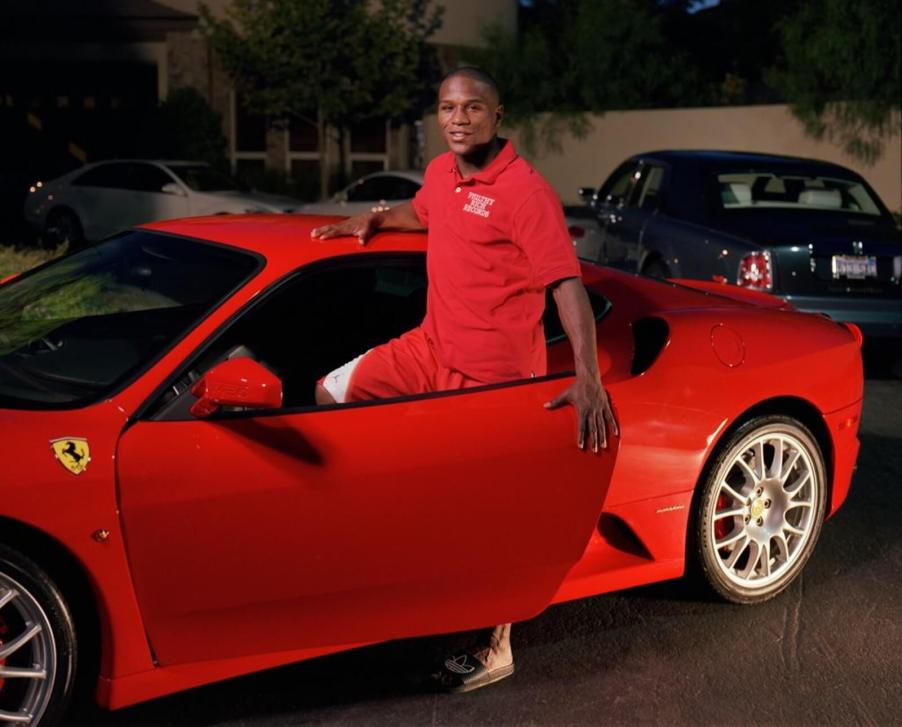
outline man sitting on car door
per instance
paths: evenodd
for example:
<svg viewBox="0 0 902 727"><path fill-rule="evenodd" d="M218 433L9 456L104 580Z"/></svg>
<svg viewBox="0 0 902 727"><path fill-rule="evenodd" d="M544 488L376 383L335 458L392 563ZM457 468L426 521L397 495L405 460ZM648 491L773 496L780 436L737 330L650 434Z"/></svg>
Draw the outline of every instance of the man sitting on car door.
<svg viewBox="0 0 902 727"><path fill-rule="evenodd" d="M323 377L315 389L318 404L330 404L465 388L545 375L546 349L542 323L546 288L550 287L564 328L574 350L576 381L545 406L551 410L568 403L575 406L578 420L577 444L584 449L587 434L593 451L606 447L606 422L616 434L618 429L598 369L594 316L580 277L580 268L566 227L560 202L550 185L516 152L512 143L496 135L504 114L496 82L480 68L466 67L450 72L439 86L438 123L450 150L429 163L423 185L413 200L386 211L363 214L312 230L312 237L321 239L354 234L363 245L378 229L428 230L427 273L429 280L426 315L422 324L398 338L371 349ZM447 691L464 692L490 684L514 673L509 623L495 627L487 644L472 654L460 654L446 659L438 684Z"/></svg>

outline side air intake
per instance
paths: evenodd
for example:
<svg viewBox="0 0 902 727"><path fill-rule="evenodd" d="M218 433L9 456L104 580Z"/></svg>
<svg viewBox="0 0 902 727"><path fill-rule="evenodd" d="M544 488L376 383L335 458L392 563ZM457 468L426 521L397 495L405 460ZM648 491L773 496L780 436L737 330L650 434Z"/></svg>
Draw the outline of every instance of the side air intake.
<svg viewBox="0 0 902 727"><path fill-rule="evenodd" d="M643 373L651 367L669 340L669 327L666 321L657 317L648 317L632 323L632 330L634 338L634 353L631 368L631 374L635 376Z"/></svg>

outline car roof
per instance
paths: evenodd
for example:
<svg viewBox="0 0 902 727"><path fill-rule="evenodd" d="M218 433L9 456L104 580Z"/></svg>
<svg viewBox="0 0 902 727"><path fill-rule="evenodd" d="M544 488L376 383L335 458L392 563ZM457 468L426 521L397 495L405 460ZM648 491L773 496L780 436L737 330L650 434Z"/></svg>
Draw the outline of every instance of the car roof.
<svg viewBox="0 0 902 727"><path fill-rule="evenodd" d="M393 176L405 178L422 184L424 176L423 172L419 170L414 170L387 170L370 173L361 177L353 182L352 186L358 182L367 179L385 176Z"/></svg>
<svg viewBox="0 0 902 727"><path fill-rule="evenodd" d="M738 151L686 149L684 150L658 150L635 155L630 159L647 161L654 160L673 163L692 162L706 166L734 166L765 165L780 169L808 167L814 170L837 172L841 171L847 175L858 176L852 170L835 163L808 158L774 154Z"/></svg>
<svg viewBox="0 0 902 727"><path fill-rule="evenodd" d="M312 240L310 234L314 228L345 219L339 216L292 214L253 214L249 215L221 215L160 221L142 225L137 229L148 229L164 233L228 245L262 255L270 262L288 269L314 261L349 254L394 251L426 251L426 236L422 233L387 232L379 233L364 246L360 245L356 238L350 236L325 240Z"/></svg>

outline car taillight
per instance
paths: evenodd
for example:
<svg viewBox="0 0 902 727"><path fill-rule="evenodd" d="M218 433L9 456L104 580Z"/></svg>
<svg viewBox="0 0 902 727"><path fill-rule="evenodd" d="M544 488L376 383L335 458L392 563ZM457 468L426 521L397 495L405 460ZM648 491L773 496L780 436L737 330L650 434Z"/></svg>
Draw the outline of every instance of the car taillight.
<svg viewBox="0 0 902 727"><path fill-rule="evenodd" d="M758 290L770 290L773 286L771 258L770 252L765 251L748 254L740 260L737 283L740 286L747 287Z"/></svg>
<svg viewBox="0 0 902 727"><path fill-rule="evenodd" d="M568 227L568 231L572 239L577 239L583 237L585 234L585 230L583 227L576 225L572 225Z"/></svg>

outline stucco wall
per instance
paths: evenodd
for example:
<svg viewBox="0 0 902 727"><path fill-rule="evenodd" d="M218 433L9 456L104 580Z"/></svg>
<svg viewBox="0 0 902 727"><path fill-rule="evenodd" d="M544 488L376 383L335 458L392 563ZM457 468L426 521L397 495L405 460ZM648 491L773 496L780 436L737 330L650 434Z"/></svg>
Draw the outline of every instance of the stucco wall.
<svg viewBox="0 0 902 727"><path fill-rule="evenodd" d="M868 180L891 210L902 211L902 146L899 133L887 140L882 157L874 165L866 165L845 154L840 147L828 141L818 141L806 136L802 127L785 105L612 112L593 118L590 131L584 139L562 138L562 153L540 152L535 155L524 154L555 188L565 203L578 203L577 189L581 186L598 186L621 161L633 154L659 149L719 149L776 153L827 160L852 168ZM426 160L446 150L433 116L426 117ZM504 134L517 141L517 132L507 129Z"/></svg>

